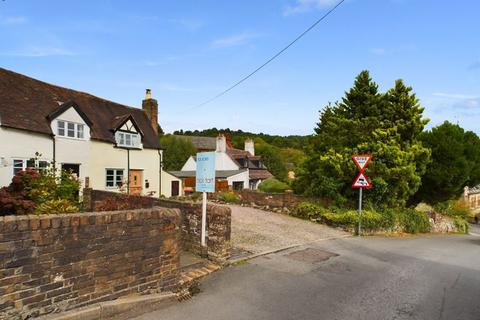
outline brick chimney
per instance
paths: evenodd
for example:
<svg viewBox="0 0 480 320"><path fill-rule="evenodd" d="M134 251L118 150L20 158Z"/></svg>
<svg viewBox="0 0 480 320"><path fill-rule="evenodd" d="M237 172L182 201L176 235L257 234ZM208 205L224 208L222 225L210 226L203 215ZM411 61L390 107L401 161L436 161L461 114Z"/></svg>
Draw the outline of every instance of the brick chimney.
<svg viewBox="0 0 480 320"><path fill-rule="evenodd" d="M142 102L142 108L143 110L147 115L150 120L152 128L153 128L156 134L158 134L158 104L157 100L152 98L150 89L146 89L146 94L145 98Z"/></svg>

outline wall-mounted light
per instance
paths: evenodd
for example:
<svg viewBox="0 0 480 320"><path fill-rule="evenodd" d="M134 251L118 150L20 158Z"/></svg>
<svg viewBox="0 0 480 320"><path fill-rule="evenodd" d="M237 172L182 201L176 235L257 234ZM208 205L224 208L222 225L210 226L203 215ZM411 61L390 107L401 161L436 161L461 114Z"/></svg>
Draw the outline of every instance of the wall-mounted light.
<svg viewBox="0 0 480 320"><path fill-rule="evenodd" d="M148 189L149 187L149 182L147 178L145 181L145 188Z"/></svg>

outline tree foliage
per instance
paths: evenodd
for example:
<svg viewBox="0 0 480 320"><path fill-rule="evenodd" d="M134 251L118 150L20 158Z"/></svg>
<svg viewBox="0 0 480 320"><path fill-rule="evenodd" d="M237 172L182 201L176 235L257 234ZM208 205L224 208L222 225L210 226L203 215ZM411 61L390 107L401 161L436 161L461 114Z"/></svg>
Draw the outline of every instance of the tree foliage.
<svg viewBox="0 0 480 320"><path fill-rule="evenodd" d="M368 71L362 71L357 77L352 88L346 93L342 101L327 105L320 114L320 121L315 129L315 134L311 139L306 159L297 173L297 178L294 182L295 191L309 195L327 197L342 205L351 204L357 199L350 185L358 172L350 157L354 154L372 154L374 159L365 172L372 180L374 188L366 192L366 200L376 207L387 206L403 206L410 197L418 190L430 156L429 150L422 145L418 138L428 120L422 118L423 110L411 87L407 87L400 79L396 81L394 87L384 93L380 93L377 84L372 81Z"/></svg>
<svg viewBox="0 0 480 320"><path fill-rule="evenodd" d="M432 204L458 198L466 185L475 186L480 183L480 139L476 134L470 131L465 132L460 126L446 121L441 125L436 127L429 131L423 132L420 137L424 145L432 150L432 161L428 166L425 174L422 179L422 185L415 196L416 201L425 201Z"/></svg>
<svg viewBox="0 0 480 320"><path fill-rule="evenodd" d="M163 156L163 165L166 170L173 171L180 170L190 156L195 155L197 151L195 147L192 142L187 140L179 139L172 135L165 135L160 138L160 143L164 149Z"/></svg>
<svg viewBox="0 0 480 320"><path fill-rule="evenodd" d="M291 135L287 136L271 135L263 133L255 133L238 130L232 130L228 128L224 129L210 128L210 129L190 131L192 130L178 130L172 134L177 135L202 136L215 137L221 134L229 134L232 139L232 143L235 147L242 148L243 146L243 141L247 138L253 138L251 139L259 138L267 143L280 148L292 148L302 150L308 145L309 136Z"/></svg>
<svg viewBox="0 0 480 320"><path fill-rule="evenodd" d="M278 179L282 181L287 181L288 173L287 166L283 159L281 155L281 149L275 146L269 144L257 137L254 142L255 142L255 154L261 156L264 164L271 173Z"/></svg>

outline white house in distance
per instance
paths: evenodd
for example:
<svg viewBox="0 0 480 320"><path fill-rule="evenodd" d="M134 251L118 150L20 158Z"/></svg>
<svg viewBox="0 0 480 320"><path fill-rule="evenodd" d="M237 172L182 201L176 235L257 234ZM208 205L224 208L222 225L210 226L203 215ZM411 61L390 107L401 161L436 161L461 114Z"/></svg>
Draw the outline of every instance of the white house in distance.
<svg viewBox="0 0 480 320"><path fill-rule="evenodd" d="M192 141L199 151L207 151L215 146L215 165L217 185L219 181L227 181L230 189L236 190L249 189L256 190L260 182L272 176L263 164L261 157L255 155L254 142L250 139L245 140L245 150L236 149L231 146L231 144L224 135L220 135L216 138L188 136L176 136L177 138ZM185 179L195 177L196 165L196 156L191 156L186 162L180 171L170 172L175 176Z"/></svg>
<svg viewBox="0 0 480 320"><path fill-rule="evenodd" d="M129 107L82 92L53 85L0 68L0 187L9 185L15 173L28 167L42 168L54 162L56 167L71 171L78 176L83 186L87 183L94 189L120 192L120 185L127 193L157 196L161 194L168 197L182 193L181 180L161 169L162 151L158 138L158 104L148 89L141 109ZM37 152L42 155L33 163L29 161Z"/></svg>

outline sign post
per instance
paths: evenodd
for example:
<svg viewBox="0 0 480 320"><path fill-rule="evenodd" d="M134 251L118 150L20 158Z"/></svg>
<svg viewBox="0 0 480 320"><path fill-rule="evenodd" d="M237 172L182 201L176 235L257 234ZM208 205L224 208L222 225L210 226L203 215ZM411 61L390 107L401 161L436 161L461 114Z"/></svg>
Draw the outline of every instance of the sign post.
<svg viewBox="0 0 480 320"><path fill-rule="evenodd" d="M196 192L202 192L202 218L201 239L201 243L202 247L206 247L206 226L207 204L207 192L215 192L215 152L203 152L201 153L197 153L196 160Z"/></svg>
<svg viewBox="0 0 480 320"><path fill-rule="evenodd" d="M352 158L358 168L359 168L360 172L352 184L352 188L359 188L359 204L358 211L359 215L358 232L358 236L362 235L361 234L362 207L362 203L363 189L366 188L371 188L372 184L363 171L371 160L372 156L370 155L353 155Z"/></svg>

